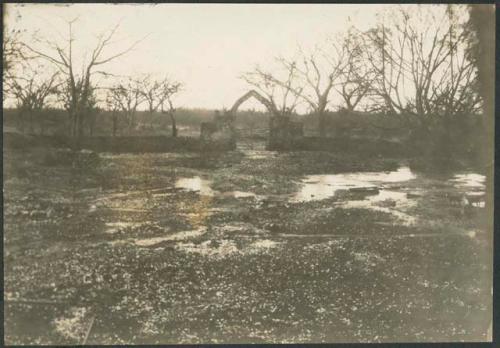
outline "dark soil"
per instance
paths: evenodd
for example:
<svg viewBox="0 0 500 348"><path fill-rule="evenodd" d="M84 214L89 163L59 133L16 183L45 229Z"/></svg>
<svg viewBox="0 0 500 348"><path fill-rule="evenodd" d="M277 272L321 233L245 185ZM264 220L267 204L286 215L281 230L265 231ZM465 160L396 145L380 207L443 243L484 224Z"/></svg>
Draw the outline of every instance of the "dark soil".
<svg viewBox="0 0 500 348"><path fill-rule="evenodd" d="M489 236L481 221L491 218L484 208L471 208L465 214L441 193L456 191L444 178L420 177L404 185L406 189L419 190L414 206L404 211L418 219L415 225L405 224L386 211L360 208L348 209L337 204L351 198L341 195L318 201L292 203L285 198L299 189L303 175L363 171L389 171L400 165L395 159L372 156L360 160L349 154L334 152L298 152L280 153L251 150L214 153L93 155L81 152L67 158L56 154L56 149L38 147L25 152L4 147L5 344L80 344L90 329L86 344L222 343L484 341L491 321L492 251ZM177 179L197 177L209 181L213 196L176 188ZM256 194L239 197L221 194L236 191Z"/></svg>

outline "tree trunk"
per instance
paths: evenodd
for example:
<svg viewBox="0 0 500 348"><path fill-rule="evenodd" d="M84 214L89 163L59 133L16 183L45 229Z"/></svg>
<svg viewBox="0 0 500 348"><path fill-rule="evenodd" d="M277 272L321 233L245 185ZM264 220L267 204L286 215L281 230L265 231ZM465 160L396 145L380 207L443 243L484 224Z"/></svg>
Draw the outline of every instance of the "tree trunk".
<svg viewBox="0 0 500 348"><path fill-rule="evenodd" d="M35 133L34 126L34 122L33 111L30 111L29 114L30 130L31 134L34 134Z"/></svg>
<svg viewBox="0 0 500 348"><path fill-rule="evenodd" d="M322 139L323 138L326 136L326 118L324 113L319 113L318 116L318 125L319 135Z"/></svg>
<svg viewBox="0 0 500 348"><path fill-rule="evenodd" d="M80 111L78 114L77 132L77 134L78 138L82 138L84 135L84 129L83 125L84 123L84 118L82 113Z"/></svg>
<svg viewBox="0 0 500 348"><path fill-rule="evenodd" d="M90 115L88 116L89 134L91 136L93 136L95 126L96 116L94 115Z"/></svg>
<svg viewBox="0 0 500 348"><path fill-rule="evenodd" d="M39 119L40 125L39 124L40 131L40 135L44 135L45 125L44 119L40 117Z"/></svg>
<svg viewBox="0 0 500 348"><path fill-rule="evenodd" d="M177 137L177 132L176 121L173 113L170 113L170 115L172 126L172 137Z"/></svg>
<svg viewBox="0 0 500 348"><path fill-rule="evenodd" d="M22 110L19 111L18 126L18 130L20 130L24 135L24 111Z"/></svg>
<svg viewBox="0 0 500 348"><path fill-rule="evenodd" d="M128 124L126 126L128 130L128 133L131 134L133 127L134 129L135 123L135 118L133 114L134 113L130 113L127 118L128 122Z"/></svg>
<svg viewBox="0 0 500 348"><path fill-rule="evenodd" d="M77 113L73 110L72 112L71 110L71 126L70 135L74 137L78 136L77 135L77 129L78 117Z"/></svg>
<svg viewBox="0 0 500 348"><path fill-rule="evenodd" d="M68 115L67 123L65 123L65 128L67 129L68 135L71 135L72 127L72 116L70 111L68 110L67 109Z"/></svg>
<svg viewBox="0 0 500 348"><path fill-rule="evenodd" d="M115 115L113 115L112 120L113 124L113 126L112 133L114 138L116 136L117 126L117 116Z"/></svg>

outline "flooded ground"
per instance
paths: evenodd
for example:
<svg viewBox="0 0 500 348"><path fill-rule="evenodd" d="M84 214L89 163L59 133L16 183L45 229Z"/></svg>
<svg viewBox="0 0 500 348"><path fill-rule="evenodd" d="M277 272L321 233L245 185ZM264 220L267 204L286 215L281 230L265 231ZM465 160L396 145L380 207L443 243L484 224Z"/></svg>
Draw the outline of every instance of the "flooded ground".
<svg viewBox="0 0 500 348"><path fill-rule="evenodd" d="M365 172L319 175L311 175L302 180L303 184L301 188L294 197L294 201L303 201L318 200L328 198L334 195L337 191L366 192L374 192L378 193L385 183L402 183L417 177L412 173L408 167L401 167L394 171L376 172Z"/></svg>
<svg viewBox="0 0 500 348"><path fill-rule="evenodd" d="M155 154L121 155L103 154L99 163L80 171L69 165L45 165L42 155L4 151L5 336L7 344L101 344L318 342L485 341L491 315L491 270L488 240L484 226L484 176L474 172L446 173L435 176L412 172L403 161L369 158L360 161L337 154L308 152L286 153L268 152L259 145L219 154Z"/></svg>

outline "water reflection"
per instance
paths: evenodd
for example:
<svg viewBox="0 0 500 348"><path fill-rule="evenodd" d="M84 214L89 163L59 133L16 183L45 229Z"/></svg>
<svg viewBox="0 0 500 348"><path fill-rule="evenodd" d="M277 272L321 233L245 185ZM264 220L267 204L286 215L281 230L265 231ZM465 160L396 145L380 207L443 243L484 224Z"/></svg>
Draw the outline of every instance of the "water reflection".
<svg viewBox="0 0 500 348"><path fill-rule="evenodd" d="M213 183L209 180L205 180L197 176L190 178L183 178L176 180L175 187L197 192L203 196L220 196L224 197L245 198L252 197L256 198L257 196L255 193L243 191L232 191L222 192L214 190L209 186Z"/></svg>
<svg viewBox="0 0 500 348"><path fill-rule="evenodd" d="M311 175L302 181L303 185L299 192L291 199L295 202L300 202L325 199L334 196L337 191L346 190L357 188L363 188L368 191L376 189L380 184L400 182L408 181L416 177L408 167L402 167L395 171L381 172L367 172L326 175ZM391 193L384 192L383 195L390 195Z"/></svg>
<svg viewBox="0 0 500 348"><path fill-rule="evenodd" d="M211 181L203 179L198 176L191 178L182 178L177 180L174 187L199 192L201 195L212 196L216 193L210 188Z"/></svg>
<svg viewBox="0 0 500 348"><path fill-rule="evenodd" d="M484 175L473 173L468 173L464 174L458 174L453 177L450 181L455 187L462 189L467 189L478 190L483 191L485 188L485 184L486 178Z"/></svg>
<svg viewBox="0 0 500 348"><path fill-rule="evenodd" d="M237 191L230 191L232 192L227 192L224 194L238 198L256 197L257 197L257 195L251 192Z"/></svg>
<svg viewBox="0 0 500 348"><path fill-rule="evenodd" d="M136 239L132 242L137 246L146 247L152 246L166 241L178 241L192 238L200 236L206 232L206 228L199 228L195 230L178 232L174 234L166 236L156 237L141 239Z"/></svg>

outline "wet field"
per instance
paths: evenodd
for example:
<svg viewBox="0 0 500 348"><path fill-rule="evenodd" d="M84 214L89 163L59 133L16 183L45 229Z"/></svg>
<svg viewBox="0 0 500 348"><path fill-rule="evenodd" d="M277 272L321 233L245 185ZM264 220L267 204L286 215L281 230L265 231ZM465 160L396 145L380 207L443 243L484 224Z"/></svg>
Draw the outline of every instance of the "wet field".
<svg viewBox="0 0 500 348"><path fill-rule="evenodd" d="M48 164L45 151L4 151L5 337L7 344L30 344L211 343L479 341L486 340L491 316L491 250L484 221L489 218L484 207L484 176L473 171L431 174L413 172L403 160L376 158L359 158L334 153L265 151L262 143L251 143L227 153L106 154L86 163Z"/></svg>

